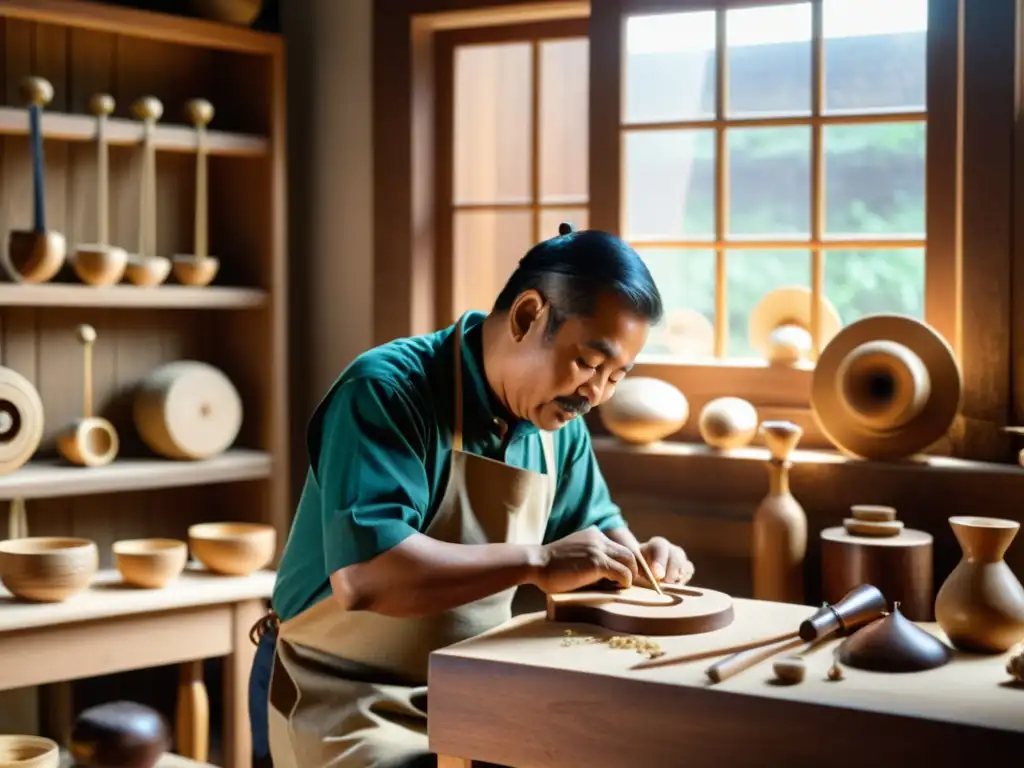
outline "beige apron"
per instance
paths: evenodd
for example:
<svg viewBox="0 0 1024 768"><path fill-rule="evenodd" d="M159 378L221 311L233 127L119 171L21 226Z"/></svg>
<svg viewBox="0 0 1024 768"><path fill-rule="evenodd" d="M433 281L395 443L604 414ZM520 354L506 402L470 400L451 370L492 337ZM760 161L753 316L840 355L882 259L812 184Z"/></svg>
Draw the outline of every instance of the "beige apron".
<svg viewBox="0 0 1024 768"><path fill-rule="evenodd" d="M366 611L344 611L333 598L326 598L280 626L269 695L269 737L274 768L387 768L430 763L426 717L426 687L429 653L497 626L510 618L514 588L431 617L410 619L393 618ZM546 475L526 470L462 451L462 318L454 332L455 413L450 475L443 499L425 534L441 541L468 544L500 542L542 544L554 497L556 481L552 433L541 431Z"/></svg>

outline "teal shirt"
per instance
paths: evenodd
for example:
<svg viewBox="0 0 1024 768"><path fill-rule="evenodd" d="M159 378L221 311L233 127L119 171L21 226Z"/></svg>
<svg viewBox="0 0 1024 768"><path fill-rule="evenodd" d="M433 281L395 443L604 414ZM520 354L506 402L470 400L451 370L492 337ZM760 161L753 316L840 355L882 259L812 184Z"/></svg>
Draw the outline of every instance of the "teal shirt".
<svg viewBox="0 0 1024 768"><path fill-rule="evenodd" d="M411 534L426 531L442 500L448 479L454 411L453 326L431 334L398 339L363 353L343 372L314 413L306 432L310 467L279 568L272 603L281 620L287 620L330 594L329 575L340 568L368 560L400 543ZM466 316L463 343L463 420L464 450L538 472L546 471L539 430L529 422L513 421L488 388L482 366L482 312ZM557 490L544 541L552 541L592 525L604 530L626 526L619 509L611 500L593 452L588 429L581 418L576 418L554 433ZM510 425L503 450L502 425Z"/></svg>

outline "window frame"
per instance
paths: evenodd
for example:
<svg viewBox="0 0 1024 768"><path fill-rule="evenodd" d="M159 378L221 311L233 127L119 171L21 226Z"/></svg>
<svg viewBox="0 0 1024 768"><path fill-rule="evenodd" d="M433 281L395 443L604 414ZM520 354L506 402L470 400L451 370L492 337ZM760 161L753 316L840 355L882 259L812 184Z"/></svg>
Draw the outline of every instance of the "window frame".
<svg viewBox="0 0 1024 768"><path fill-rule="evenodd" d="M961 0L929 0L926 126L926 239L925 320L948 341L963 364L963 264L961 243L962 151L962 11ZM624 96L624 43L626 20L629 16L659 13L711 11L795 3L808 0L611 0L592 3L590 22L591 37L590 226L619 234L624 186L621 107ZM814 362L788 368L771 367L765 362L725 358L703 361L642 357L634 367L634 375L653 376L669 381L685 393L693 415L709 400L726 394L750 400L763 418L790 418L805 430L802 447L832 448L812 416L809 397ZM820 37L812 41L812 84L823 47ZM698 439L696 419L690 419L680 436L684 439ZM813 281L821 290L822 272L812 269ZM811 0L816 19L820 19L821 0ZM952 444L936 446L942 454L956 451ZM597 89L606 94L604 99L592 100Z"/></svg>
<svg viewBox="0 0 1024 768"><path fill-rule="evenodd" d="M533 214L534 228L531 243L557 234L538 231L538 220L543 210L587 210L589 219L589 195L585 200L562 203L541 203L540 198L539 179L540 175L540 41L581 38L589 40L587 18L564 19L471 27L439 31L434 40L435 106L435 244L436 285L435 305L438 327L446 326L457 320L458 270L455 260L453 230L454 213L458 210L529 210ZM531 120L531 202L522 204L484 203L477 205L457 205L453 202L454 172L454 59L456 47L464 46L498 44L505 43L530 43L532 47Z"/></svg>

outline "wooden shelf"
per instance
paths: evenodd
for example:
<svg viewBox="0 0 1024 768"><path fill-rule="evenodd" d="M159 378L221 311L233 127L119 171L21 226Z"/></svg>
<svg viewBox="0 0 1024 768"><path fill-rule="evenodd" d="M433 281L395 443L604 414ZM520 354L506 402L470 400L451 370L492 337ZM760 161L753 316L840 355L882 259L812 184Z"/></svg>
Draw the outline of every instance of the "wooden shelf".
<svg viewBox="0 0 1024 768"><path fill-rule="evenodd" d="M267 292L259 289L215 286L195 287L172 285L144 288L126 284L98 287L74 284L52 284L0 284L0 306L70 307L135 308L160 309L232 309L259 308L267 303Z"/></svg>
<svg viewBox="0 0 1024 768"><path fill-rule="evenodd" d="M42 129L45 138L68 141L93 141L96 137L96 120L90 116L44 112L42 119ZM207 147L210 155L259 157L268 154L268 141L264 137L211 130L207 132ZM158 124L155 133L155 148L160 151L189 153L197 150L196 131L190 127ZM143 137L142 122L115 118L110 118L107 124L107 138L111 145L132 145L141 144ZM28 136L28 112L23 108L0 107L0 134Z"/></svg>
<svg viewBox="0 0 1024 768"><path fill-rule="evenodd" d="M248 576L225 576L214 574L197 564L191 563L183 574L164 588L154 590L126 588L117 569L103 569L96 574L89 588L61 603L29 603L15 600L7 590L0 586L0 633L44 626L51 626L86 621L94 621L157 611L169 611L255 599L270 598L276 575L270 570L259 571Z"/></svg>
<svg viewBox="0 0 1024 768"><path fill-rule="evenodd" d="M201 461L174 461L158 459L122 459L103 467L87 468L71 466L57 459L50 461L31 461L12 474L0 476L0 500L8 500L19 497L33 499L216 484L268 478L271 474L272 462L270 455L264 452L247 450L232 450L221 456Z"/></svg>

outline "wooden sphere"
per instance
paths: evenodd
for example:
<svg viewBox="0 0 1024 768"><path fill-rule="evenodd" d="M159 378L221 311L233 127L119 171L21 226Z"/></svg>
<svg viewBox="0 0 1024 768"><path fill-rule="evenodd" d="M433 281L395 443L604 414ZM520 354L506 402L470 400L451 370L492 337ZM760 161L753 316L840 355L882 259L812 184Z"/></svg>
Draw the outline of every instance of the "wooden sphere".
<svg viewBox="0 0 1024 768"><path fill-rule="evenodd" d="M163 116L163 104L159 99L153 96L145 96L135 101L132 105L131 111L139 120L150 120L157 121Z"/></svg>
<svg viewBox="0 0 1024 768"><path fill-rule="evenodd" d="M91 97L89 104L89 111L96 116L108 116L114 112L116 104L114 97L106 93L97 93Z"/></svg>
<svg viewBox="0 0 1024 768"><path fill-rule="evenodd" d="M97 334L94 327L88 324L81 324L76 327L76 335L79 341L84 344L91 344L95 342L97 338Z"/></svg>
<svg viewBox="0 0 1024 768"><path fill-rule="evenodd" d="M266 566L274 559L276 545L276 530L267 524L226 522L222 523L206 523L191 525L188 530L189 546L194 556L211 571L224 575L246 576Z"/></svg>
<svg viewBox="0 0 1024 768"><path fill-rule="evenodd" d="M0 767L5 768L60 768L60 756L58 744L50 739L36 736L9 734L2 734L0 738Z"/></svg>
<svg viewBox="0 0 1024 768"><path fill-rule="evenodd" d="M196 126L207 126L213 119L215 112L213 105L207 99L197 98L188 101L185 106L186 117L190 123Z"/></svg>
<svg viewBox="0 0 1024 768"><path fill-rule="evenodd" d="M0 579L11 593L23 599L38 602L61 602L87 588L98 569L99 561L97 544L89 539L65 537L30 537L0 541Z"/></svg>
<svg viewBox="0 0 1024 768"><path fill-rule="evenodd" d="M598 409L600 419L609 432L625 442L638 445L656 442L680 430L685 424L689 415L689 407L685 396L675 387L667 382L651 377L628 377L617 385L614 395Z"/></svg>
<svg viewBox="0 0 1024 768"><path fill-rule="evenodd" d="M115 563L125 583L142 588L162 588L179 576L187 565L188 549L185 542L173 539L152 538L116 541L112 546Z"/></svg>
<svg viewBox="0 0 1024 768"><path fill-rule="evenodd" d="M35 76L31 76L23 79L20 85L19 90L22 101L26 104L32 106L46 106L51 102L54 96L54 89L52 84L45 78Z"/></svg>
<svg viewBox="0 0 1024 768"><path fill-rule="evenodd" d="M157 711L147 706L131 701L113 701L85 709L77 716L71 736L69 749L78 768L154 768L171 746L170 728L164 717Z"/></svg>
<svg viewBox="0 0 1024 768"><path fill-rule="evenodd" d="M35 453L42 439L44 428L44 407L38 391L28 379L12 369L0 366L0 476L14 472L26 463Z"/></svg>
<svg viewBox="0 0 1024 768"><path fill-rule="evenodd" d="M701 411L698 426L701 437L708 446L720 449L729 449L741 447L750 443L757 431L759 420L757 411L748 401L734 397L722 397L709 401Z"/></svg>

